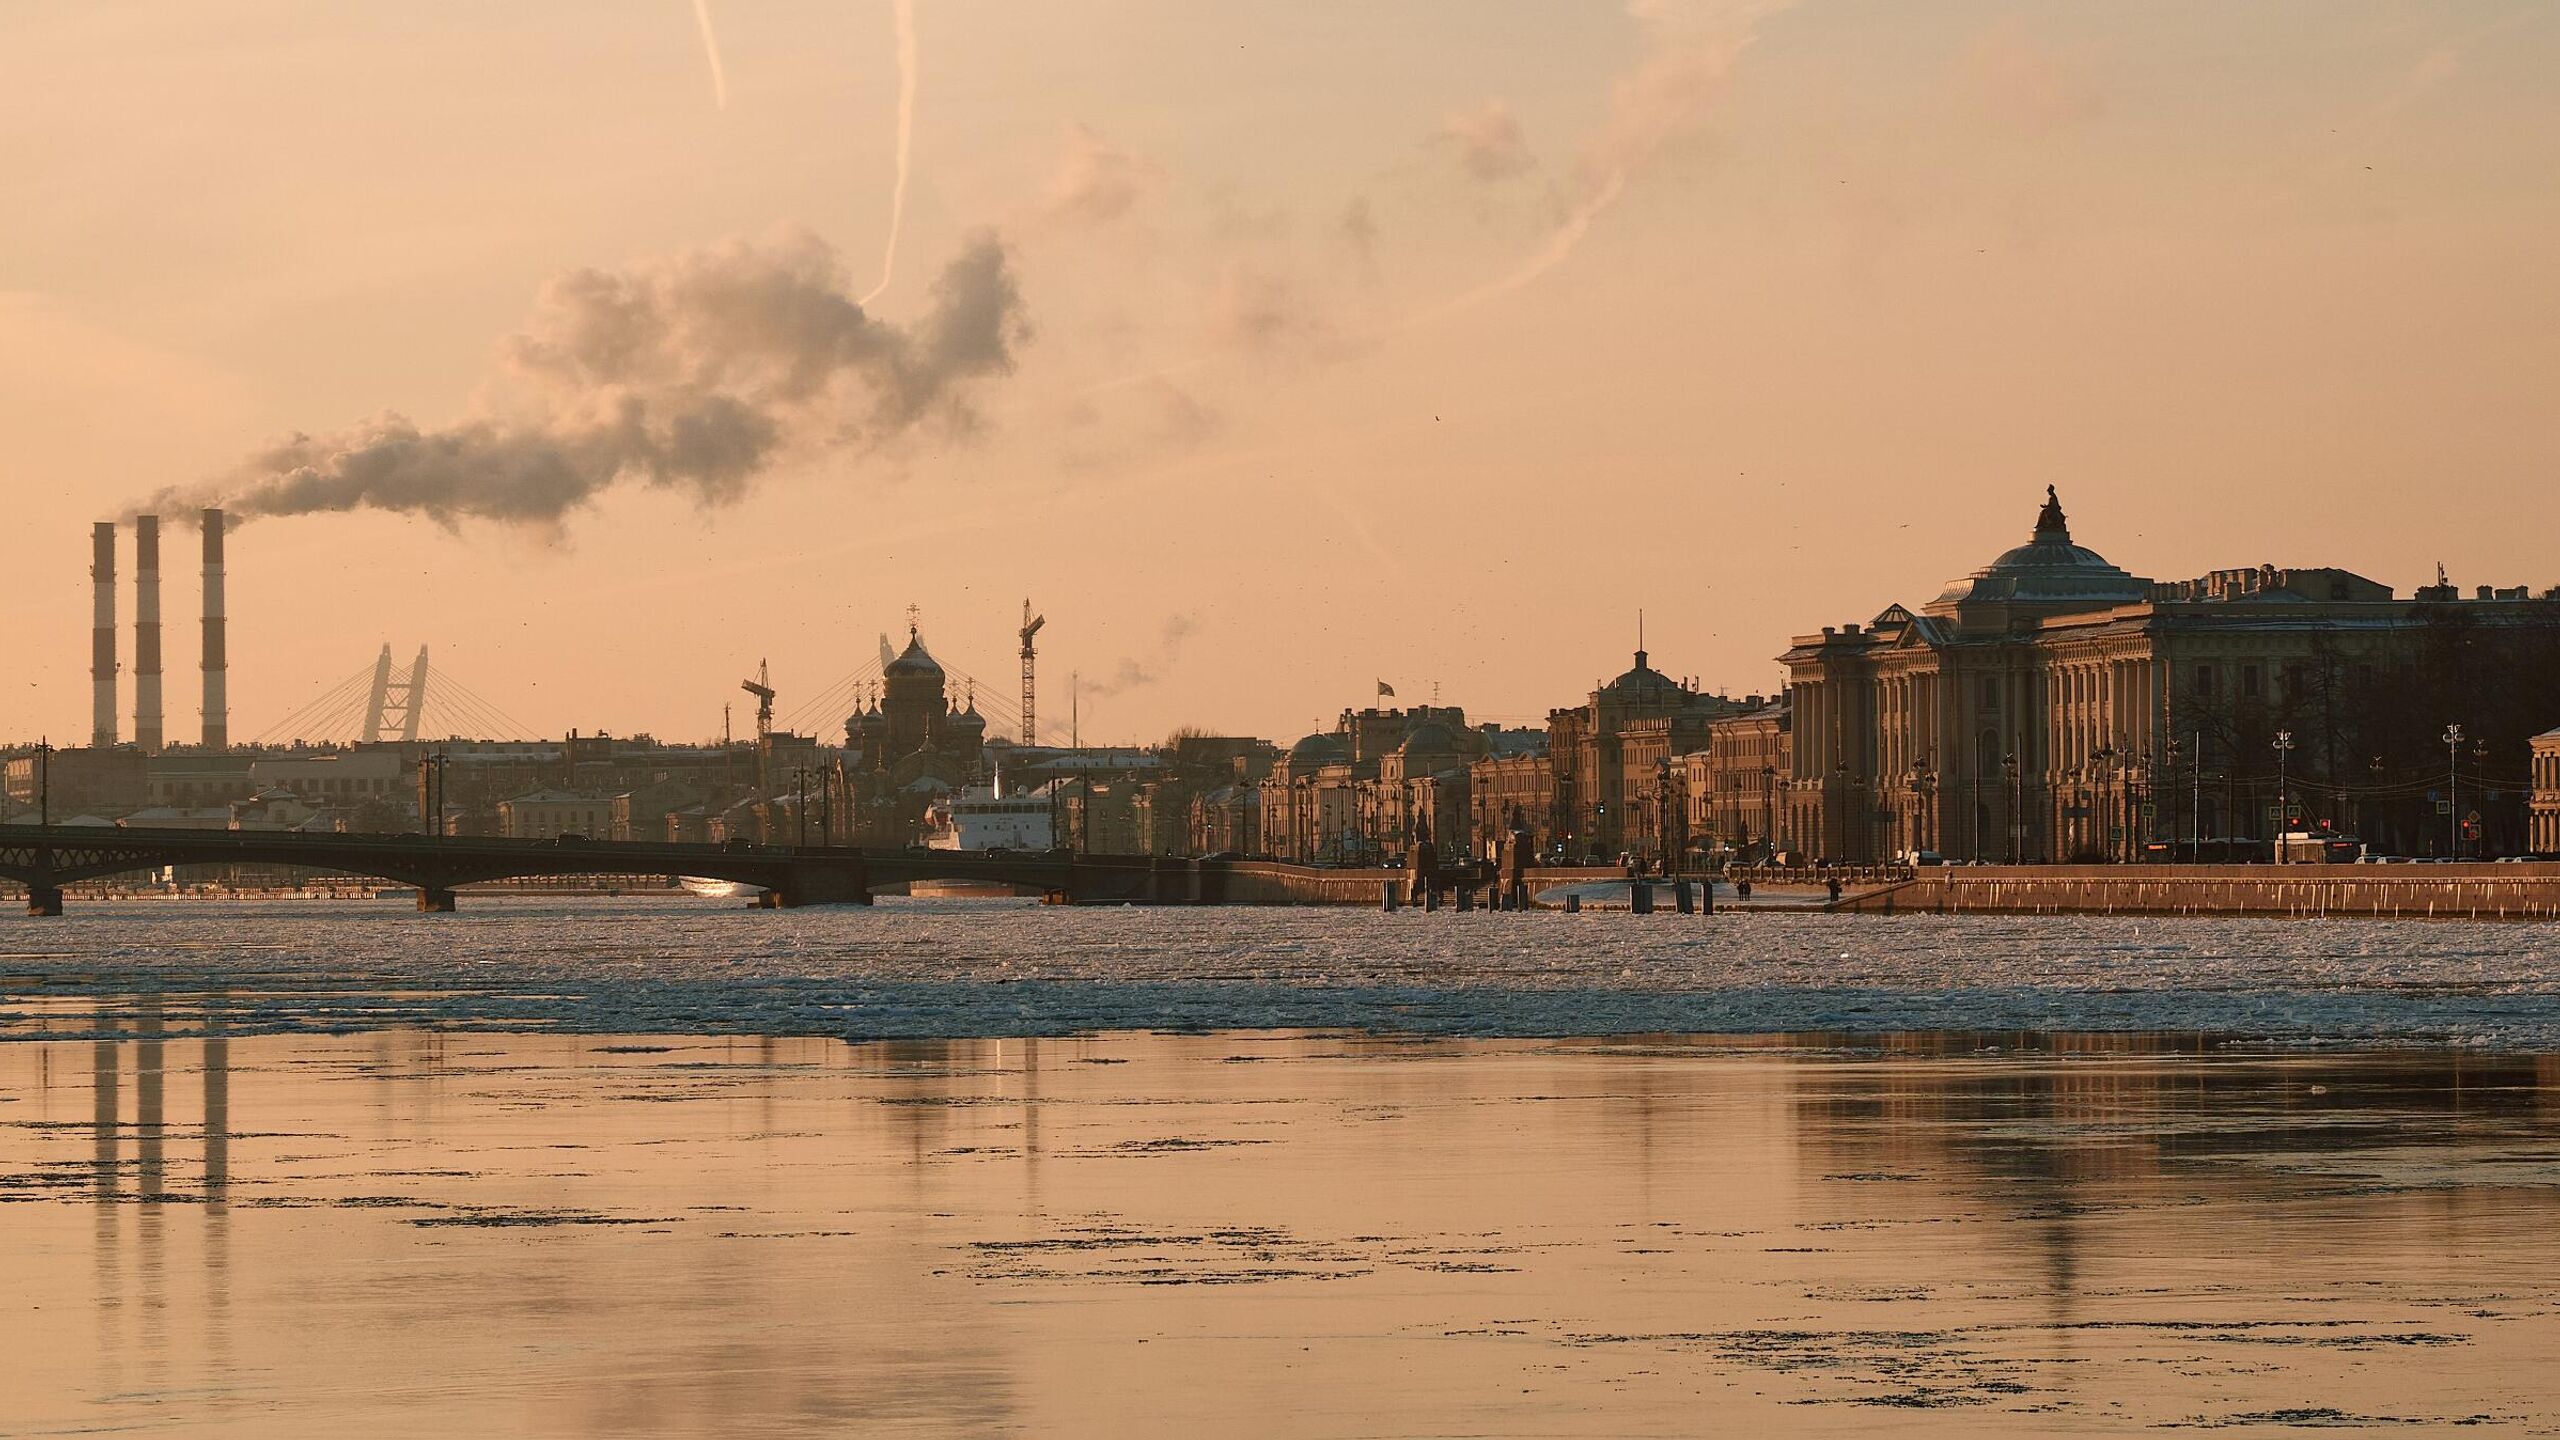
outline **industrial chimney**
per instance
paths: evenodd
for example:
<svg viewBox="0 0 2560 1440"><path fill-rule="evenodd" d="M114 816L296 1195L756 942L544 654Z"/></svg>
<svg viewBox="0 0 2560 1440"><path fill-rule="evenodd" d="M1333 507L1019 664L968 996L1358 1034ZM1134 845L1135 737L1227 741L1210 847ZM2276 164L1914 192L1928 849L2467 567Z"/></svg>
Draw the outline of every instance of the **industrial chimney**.
<svg viewBox="0 0 2560 1440"><path fill-rule="evenodd" d="M93 527L93 723L91 745L99 750L116 745L118 738L117 693L117 654L115 633L116 529L114 522L97 522Z"/></svg>
<svg viewBox="0 0 2560 1440"><path fill-rule="evenodd" d="M203 745L210 750L227 749L227 668L225 642L224 570L224 512L210 506L202 511L203 547Z"/></svg>
<svg viewBox="0 0 2560 1440"><path fill-rule="evenodd" d="M162 690L161 607L158 516L144 515L135 520L137 555L137 595L135 615L135 744L149 754L162 750L165 741Z"/></svg>

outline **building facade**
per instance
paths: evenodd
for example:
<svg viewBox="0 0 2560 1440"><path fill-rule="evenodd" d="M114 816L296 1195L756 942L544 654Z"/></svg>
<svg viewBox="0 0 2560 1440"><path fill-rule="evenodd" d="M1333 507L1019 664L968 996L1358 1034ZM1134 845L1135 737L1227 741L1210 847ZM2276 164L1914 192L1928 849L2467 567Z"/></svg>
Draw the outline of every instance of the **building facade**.
<svg viewBox="0 0 2560 1440"><path fill-rule="evenodd" d="M2324 826L2415 853L2443 853L2460 843L2427 822L2430 774L2496 803L2483 758L2502 743L2522 745L2511 709L2466 677L2494 665L2529 678L2560 642L2560 592L2482 589L2469 601L2442 581L2404 602L2381 584L2337 569L2236 569L2163 585L2133 575L2076 543L2051 488L2030 537L1916 611L1892 605L1871 620L1799 637L1785 654L1792 743L1777 825L1786 845L1823 858L1862 862L1917 848L1964 859L2101 861L2262 852L2280 828ZM2522 841L2522 804L2485 819L2475 849ZM2479 754L2428 749L2438 730L2467 717Z"/></svg>
<svg viewBox="0 0 2560 1440"><path fill-rule="evenodd" d="M1631 669L1594 689L1582 705L1549 712L1548 751L1552 774L1548 832L1569 858L1613 860L1622 853L1651 858L1680 850L1684 837L1665 835L1666 822L1676 828L1685 820L1684 804L1671 789L1680 781L1672 760L1708 746L1710 725L1749 708L1745 703L1703 693L1650 667L1647 651L1638 649Z"/></svg>

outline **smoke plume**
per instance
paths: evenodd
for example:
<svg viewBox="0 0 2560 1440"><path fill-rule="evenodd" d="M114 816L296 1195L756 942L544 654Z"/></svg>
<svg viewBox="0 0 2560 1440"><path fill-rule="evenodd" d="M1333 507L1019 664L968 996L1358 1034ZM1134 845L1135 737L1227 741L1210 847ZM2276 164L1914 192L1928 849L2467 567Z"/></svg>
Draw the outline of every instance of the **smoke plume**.
<svg viewBox="0 0 2560 1440"><path fill-rule="evenodd" d="M874 448L923 427L972 428L972 384L1009 372L1028 327L1002 242L990 232L972 237L934 283L930 311L905 328L871 317L850 294L839 256L819 237L799 232L764 242L737 241L618 271L579 269L547 284L526 327L500 345L496 371L463 421L429 428L393 412L323 435L293 434L202 487L164 491L146 509L221 503L240 516L278 516L367 509L422 515L451 526L469 518L558 529L570 514L625 481L682 493L709 507L733 501L792 446Z"/></svg>
<svg viewBox="0 0 2560 1440"><path fill-rule="evenodd" d="M725 110L727 101L724 68L709 6L709 0L694 0L694 7L712 81L717 108Z"/></svg>
<svg viewBox="0 0 2560 1440"><path fill-rule="evenodd" d="M859 301L866 306L888 288L893 277L898 243L909 181L918 76L918 61L913 0L892 0L899 83L895 167L891 213L880 279Z"/></svg>
<svg viewBox="0 0 2560 1440"><path fill-rule="evenodd" d="M1627 12L1646 28L1650 39L1644 59L1614 83L1606 122L1582 150L1575 194L1562 221L1545 244L1509 272L1423 314L1407 324L1445 316L1521 288L1553 269L1577 250L1596 221L1617 203L1632 178L1669 148L1702 129L1732 67L1752 41L1761 21L1790 7L1794 0L1630 0Z"/></svg>

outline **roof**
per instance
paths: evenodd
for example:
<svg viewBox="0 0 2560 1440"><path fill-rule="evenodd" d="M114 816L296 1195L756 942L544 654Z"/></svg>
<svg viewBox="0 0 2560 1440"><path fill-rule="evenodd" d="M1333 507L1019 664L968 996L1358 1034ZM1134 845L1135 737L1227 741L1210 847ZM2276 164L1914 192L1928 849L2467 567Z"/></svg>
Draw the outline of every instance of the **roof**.
<svg viewBox="0 0 2560 1440"><path fill-rule="evenodd" d="M1329 734L1319 732L1308 735L1294 744L1288 752L1287 759L1291 765L1332 763L1346 759L1348 755L1337 738Z"/></svg>
<svg viewBox="0 0 2560 1440"><path fill-rule="evenodd" d="M2141 603L2149 598L2150 582L2123 570L2092 550L2074 544L2055 488L2050 486L2029 542L2006 551L1970 576L1951 583L1929 607L1936 613L1971 604L2021 604L2050 609L2097 609L2119 604Z"/></svg>
<svg viewBox="0 0 2560 1440"><path fill-rule="evenodd" d="M1447 728L1435 721L1425 721L1409 730L1397 750L1402 756L1417 757L1433 753L1446 754L1454 752L1455 742Z"/></svg>
<svg viewBox="0 0 2560 1440"><path fill-rule="evenodd" d="M1634 654L1634 666L1601 688L1600 698L1626 700L1653 700L1686 693L1679 684L1649 665L1648 652L1639 648Z"/></svg>
<svg viewBox="0 0 2560 1440"><path fill-rule="evenodd" d="M922 644L919 633L911 626L910 640L905 650L884 668L883 674L919 674L942 675L944 671Z"/></svg>

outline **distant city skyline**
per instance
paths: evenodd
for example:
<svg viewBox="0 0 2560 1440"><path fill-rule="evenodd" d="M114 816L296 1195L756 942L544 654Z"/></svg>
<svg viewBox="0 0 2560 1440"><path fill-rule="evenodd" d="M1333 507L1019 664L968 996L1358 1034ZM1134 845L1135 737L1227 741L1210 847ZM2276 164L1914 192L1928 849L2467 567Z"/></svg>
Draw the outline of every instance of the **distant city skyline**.
<svg viewBox="0 0 2560 1440"><path fill-rule="evenodd" d="M1086 738L1153 739L1181 724L1288 739L1394 686L1518 724L1624 667L1640 608L1660 668L1736 694L1776 689L1787 638L1965 575L2054 482L2082 539L2134 573L2169 580L2255 564L2343 567L2396 587L2560 582L2538 515L2560 460L2547 400L2560 376L2560 194L2518 178L2560 172L2560 17L2378 4L2161 7L1685 3L1235 9L1152 3L1021 13L913 6L912 143L901 183L898 5L615 8L364 10L280 0L214 14L171 4L24 12L0 22L0 124L36 204L0 240L0 483L12 502L0 739L88 735L88 526L167 494L166 710L180 739L197 707L192 500L269 510L231 540L231 734L251 739L390 646L420 645L529 728L714 736L741 677L769 658L785 714L862 664L912 605L944 662L1008 694L1022 599L1042 609L1042 719L1059 724L1080 671Z"/></svg>

